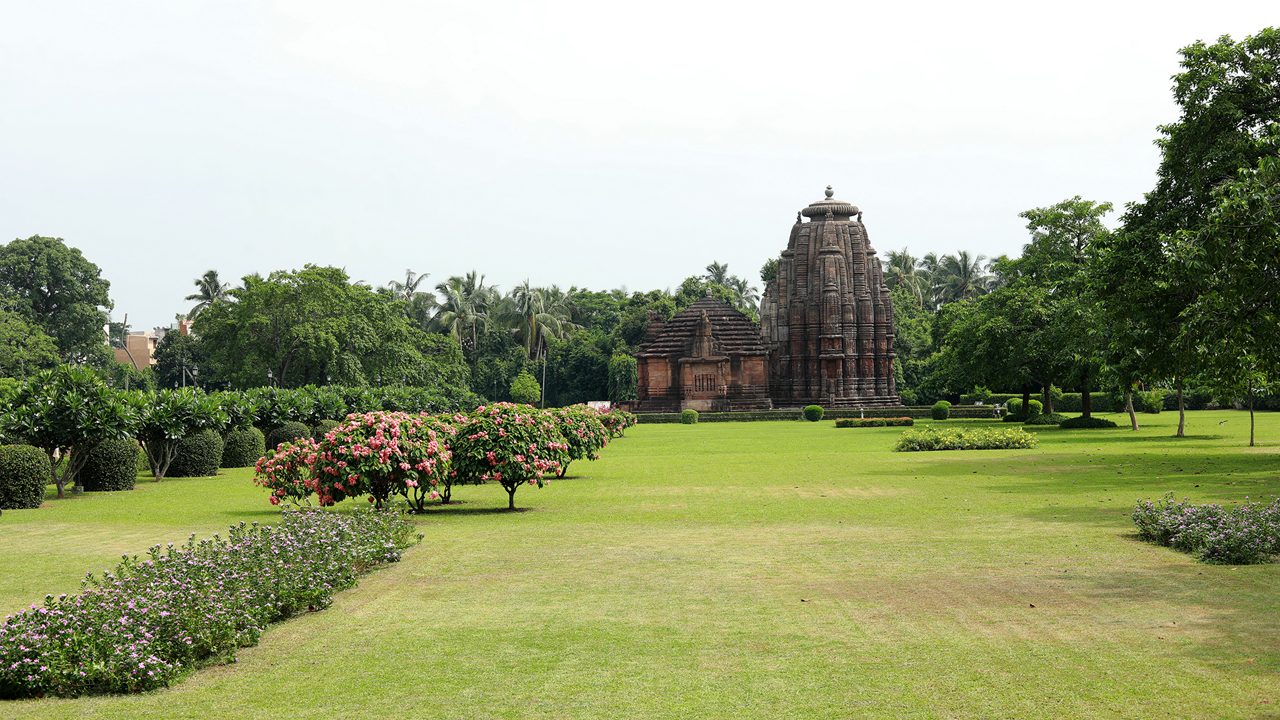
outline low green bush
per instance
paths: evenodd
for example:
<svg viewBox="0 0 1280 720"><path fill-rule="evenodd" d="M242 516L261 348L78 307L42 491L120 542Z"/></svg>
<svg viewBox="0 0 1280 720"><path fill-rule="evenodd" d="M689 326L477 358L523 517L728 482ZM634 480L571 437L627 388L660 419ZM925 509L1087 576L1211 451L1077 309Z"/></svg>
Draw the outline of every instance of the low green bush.
<svg viewBox="0 0 1280 720"><path fill-rule="evenodd" d="M839 428L884 427L913 426L915 421L910 417L894 417L892 418L843 418L835 420L835 426Z"/></svg>
<svg viewBox="0 0 1280 720"><path fill-rule="evenodd" d="M1141 391L1133 393L1133 399L1134 409L1138 412L1150 414L1156 414L1160 413L1164 405L1165 391L1161 389L1155 389L1147 391Z"/></svg>
<svg viewBox="0 0 1280 720"><path fill-rule="evenodd" d="M944 400L940 400L931 407L931 418L935 420L946 420L949 418L950 414L951 403Z"/></svg>
<svg viewBox="0 0 1280 720"><path fill-rule="evenodd" d="M265 454L265 439L263 433L257 428L250 426L246 428L232 430L226 436L220 466L226 468L249 467L255 465L260 458Z"/></svg>
<svg viewBox="0 0 1280 720"><path fill-rule="evenodd" d="M693 409L684 409L680 414L680 422L683 424L697 424L699 417L699 412Z"/></svg>
<svg viewBox="0 0 1280 720"><path fill-rule="evenodd" d="M206 429L184 437L178 444L177 451L165 475L167 477L205 477L215 475L221 463L223 451L223 439L217 432L211 429Z"/></svg>
<svg viewBox="0 0 1280 720"><path fill-rule="evenodd" d="M320 442L324 440L327 433L340 425L338 421L326 419L318 420L312 427L312 437L316 442Z"/></svg>
<svg viewBox="0 0 1280 720"><path fill-rule="evenodd" d="M46 487L51 481L51 465L48 455L38 448L28 445L1 445L0 450L0 510L9 509L31 509L38 508L44 500Z"/></svg>
<svg viewBox="0 0 1280 720"><path fill-rule="evenodd" d="M1049 426L1053 426L1058 425L1068 418L1064 414L1056 413L1034 415L1025 420L1024 424L1030 425Z"/></svg>
<svg viewBox="0 0 1280 720"><path fill-rule="evenodd" d="M1066 419L1059 423L1060 427L1066 429L1091 429L1114 428L1118 427L1116 423L1108 419L1091 416L1089 417L1079 416Z"/></svg>
<svg viewBox="0 0 1280 720"><path fill-rule="evenodd" d="M273 429L266 435L265 442L267 449L275 449L282 443L312 437L312 431L310 427L300 422L288 421Z"/></svg>
<svg viewBox="0 0 1280 720"><path fill-rule="evenodd" d="M820 405L809 405L803 408L803 415L804 419L813 422L819 421L823 418L824 410Z"/></svg>
<svg viewBox="0 0 1280 720"><path fill-rule="evenodd" d="M926 427L921 429L904 431L893 450L901 452L955 450L1023 449L1035 447L1038 441L1037 436L1020 428L948 428Z"/></svg>
<svg viewBox="0 0 1280 720"><path fill-rule="evenodd" d="M124 491L134 489L137 467L139 444L131 438L109 438L98 443L89 454L83 467L77 474L77 484L82 485L86 491Z"/></svg>

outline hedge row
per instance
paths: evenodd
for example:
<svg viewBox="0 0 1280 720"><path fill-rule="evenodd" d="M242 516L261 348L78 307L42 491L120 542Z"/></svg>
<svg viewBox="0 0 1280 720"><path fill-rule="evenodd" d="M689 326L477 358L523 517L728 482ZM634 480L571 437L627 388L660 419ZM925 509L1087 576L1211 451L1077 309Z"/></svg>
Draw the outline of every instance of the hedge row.
<svg viewBox="0 0 1280 720"><path fill-rule="evenodd" d="M910 426L914 425L914 419L910 417L894 417L892 418L844 418L835 420L835 427L840 428L883 427L889 427Z"/></svg>
<svg viewBox="0 0 1280 720"><path fill-rule="evenodd" d="M931 415L932 406L825 409L823 417L827 419L894 417L910 417L918 419L928 419ZM793 420L803 419L803 411L799 408L758 411L728 412L701 412L698 416L698 422L739 422ZM993 407L987 406L952 405L949 412L950 418L967 419L993 419ZM681 413L636 413L638 423L681 423Z"/></svg>

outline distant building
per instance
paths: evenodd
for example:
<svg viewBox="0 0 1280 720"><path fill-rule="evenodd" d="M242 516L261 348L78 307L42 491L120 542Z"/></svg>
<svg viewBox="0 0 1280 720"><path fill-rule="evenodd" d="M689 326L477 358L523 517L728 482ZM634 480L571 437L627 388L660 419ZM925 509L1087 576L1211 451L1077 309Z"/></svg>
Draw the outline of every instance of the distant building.
<svg viewBox="0 0 1280 720"><path fill-rule="evenodd" d="M125 337L125 347L112 347L114 355L116 361L122 364L131 364L138 370L156 366L155 352L160 341L170 332L176 332L180 335L190 335L191 322L188 318L177 321L172 327L157 327L150 330L133 332Z"/></svg>

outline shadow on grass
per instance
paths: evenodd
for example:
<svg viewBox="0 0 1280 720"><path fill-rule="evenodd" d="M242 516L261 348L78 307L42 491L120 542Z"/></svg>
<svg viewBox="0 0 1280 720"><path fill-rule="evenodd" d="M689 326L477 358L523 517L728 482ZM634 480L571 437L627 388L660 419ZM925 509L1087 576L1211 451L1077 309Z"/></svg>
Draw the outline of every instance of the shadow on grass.
<svg viewBox="0 0 1280 720"><path fill-rule="evenodd" d="M518 507L513 510L506 507L491 506L487 507L458 507L458 501L454 501L446 505L432 505L424 512L419 514L420 517L437 517L514 514L523 513L533 510L533 508L523 507Z"/></svg>

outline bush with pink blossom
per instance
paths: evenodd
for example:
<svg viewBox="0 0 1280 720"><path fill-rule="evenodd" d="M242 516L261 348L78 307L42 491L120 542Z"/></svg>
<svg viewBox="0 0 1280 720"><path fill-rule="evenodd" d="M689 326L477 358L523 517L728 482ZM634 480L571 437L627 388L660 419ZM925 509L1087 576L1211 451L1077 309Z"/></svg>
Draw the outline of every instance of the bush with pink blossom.
<svg viewBox="0 0 1280 720"><path fill-rule="evenodd" d="M381 508L392 494L402 495L416 510L421 511L429 500L440 499L439 489L450 469L452 427L432 415L378 411L351 415L338 426L328 431L318 443L311 469L317 495L322 506L335 504L348 497L364 496Z"/></svg>
<svg viewBox="0 0 1280 720"><path fill-rule="evenodd" d="M558 428L559 423L552 413L528 406L509 403L497 403L476 408L453 439L453 472L457 473L454 482L467 483L497 482L508 492L509 509L514 509L514 495L521 485L534 485L541 488L569 461L568 444Z"/></svg>
<svg viewBox="0 0 1280 720"><path fill-rule="evenodd" d="M560 431L567 443L569 459L558 470L557 477L563 477L572 461L581 459L592 460L598 459L598 452L610 441L610 433L601 420L601 413L585 405L577 405L546 411L556 419Z"/></svg>

